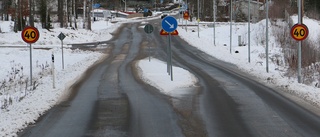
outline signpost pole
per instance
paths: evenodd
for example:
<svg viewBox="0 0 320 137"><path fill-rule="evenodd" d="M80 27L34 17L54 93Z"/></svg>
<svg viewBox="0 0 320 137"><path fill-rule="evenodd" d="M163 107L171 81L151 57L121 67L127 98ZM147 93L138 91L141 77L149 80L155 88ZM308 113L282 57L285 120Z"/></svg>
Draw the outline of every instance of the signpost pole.
<svg viewBox="0 0 320 137"><path fill-rule="evenodd" d="M269 4L269 0L267 0L266 5L266 71L268 74L269 70L269 52L268 45L269 47L268 42L268 38L269 40L268 35L268 27L269 29L268 24L268 20L269 22L268 17Z"/></svg>
<svg viewBox="0 0 320 137"><path fill-rule="evenodd" d="M30 48L30 85L33 90L32 83L32 44L31 43L29 44Z"/></svg>
<svg viewBox="0 0 320 137"><path fill-rule="evenodd" d="M55 69L54 66L55 68L54 63L54 53L52 50L52 69L53 83L53 87L55 90Z"/></svg>
<svg viewBox="0 0 320 137"><path fill-rule="evenodd" d="M298 83L301 83L301 49L302 43L303 42L299 41L298 46ZM302 23L302 13L301 15L302 9L301 11L302 7L301 0L298 0L298 24L301 25Z"/></svg>
<svg viewBox="0 0 320 137"><path fill-rule="evenodd" d="M215 32L216 22L216 0L213 0L213 41L215 47L216 45L215 38L215 34L216 30Z"/></svg>
<svg viewBox="0 0 320 137"><path fill-rule="evenodd" d="M172 55L171 42L171 33L169 33L169 48L170 52L169 50L170 54L170 69L171 77L171 81L173 81L173 73L172 60Z"/></svg>
<svg viewBox="0 0 320 137"><path fill-rule="evenodd" d="M298 23L294 25L291 29L290 33L293 38L298 41L298 62L297 66L298 72L297 71L298 79L298 83L300 83L302 82L301 78L302 80L301 71L301 57L302 59L301 55L302 41L307 38L307 37L309 33L308 27L302 23L302 16L300 12L299 16L299 20ZM299 5L301 4L302 5L300 2ZM299 10L301 8L300 6Z"/></svg>
<svg viewBox="0 0 320 137"><path fill-rule="evenodd" d="M301 67L302 59L301 51L302 45L302 41L306 39L309 33L308 27L304 24L303 23L303 2L302 0L298 0L298 23L292 26L290 33L292 37L293 38L298 41L297 49L298 51L298 62L297 67L298 71L297 73L298 83L302 83Z"/></svg>
<svg viewBox="0 0 320 137"><path fill-rule="evenodd" d="M251 15L250 11L251 11L250 7L251 9L250 4L251 6L251 0L249 0L248 3L248 60L249 64L251 60L250 57L250 43L251 45L250 41L251 39L250 32L251 34L250 29L251 17L250 13Z"/></svg>
<svg viewBox="0 0 320 137"><path fill-rule="evenodd" d="M232 52L232 9L233 11L232 4L232 0L230 2L230 55Z"/></svg>
<svg viewBox="0 0 320 137"><path fill-rule="evenodd" d="M64 69L64 58L63 45L63 40L61 40L61 44L62 54L62 69Z"/></svg>
<svg viewBox="0 0 320 137"><path fill-rule="evenodd" d="M169 76L170 74L170 55L169 51L169 49L170 51L169 46L167 46L167 71ZM167 36L168 42L170 46L170 43L169 36Z"/></svg>
<svg viewBox="0 0 320 137"><path fill-rule="evenodd" d="M187 27L188 19L186 19L186 24L185 29L187 33Z"/></svg>
<svg viewBox="0 0 320 137"><path fill-rule="evenodd" d="M148 54L149 58L149 63L151 60L151 46L150 48L151 41L149 35L147 36L148 38L148 52L149 56ZM150 29L150 28L149 27L149 29Z"/></svg>
<svg viewBox="0 0 320 137"><path fill-rule="evenodd" d="M63 47L63 40L66 36L61 32L58 36L58 37L61 41L61 45L62 55L62 69L64 69L64 60Z"/></svg>
<svg viewBox="0 0 320 137"><path fill-rule="evenodd" d="M160 33L162 36L163 31L167 32L168 34L169 45L167 49L167 54L169 62L168 69L170 74L169 75L171 74L171 81L173 81L173 76L172 72L173 74L172 65L172 59L171 42L171 36L173 31L174 35L176 35L179 33L176 30L176 29L178 25L177 21L174 17L170 16L168 16L163 19L161 24L163 29Z"/></svg>
<svg viewBox="0 0 320 137"><path fill-rule="evenodd" d="M36 42L39 38L40 35L38 29L34 27L30 27L31 26L24 28L24 29L21 34L22 39L27 43L29 43L30 49L30 86L32 86L32 48L32 43ZM32 87L31 91L34 88Z"/></svg>

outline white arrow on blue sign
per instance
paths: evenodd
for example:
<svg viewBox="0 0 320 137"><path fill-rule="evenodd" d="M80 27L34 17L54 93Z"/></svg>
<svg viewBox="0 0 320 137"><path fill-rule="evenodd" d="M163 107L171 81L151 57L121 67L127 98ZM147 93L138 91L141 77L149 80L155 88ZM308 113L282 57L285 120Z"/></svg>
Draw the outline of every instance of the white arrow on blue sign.
<svg viewBox="0 0 320 137"><path fill-rule="evenodd" d="M167 17L163 18L162 22L162 26L163 30L169 33L174 32L172 31L176 30L178 24L176 19L174 17L170 16L165 16Z"/></svg>

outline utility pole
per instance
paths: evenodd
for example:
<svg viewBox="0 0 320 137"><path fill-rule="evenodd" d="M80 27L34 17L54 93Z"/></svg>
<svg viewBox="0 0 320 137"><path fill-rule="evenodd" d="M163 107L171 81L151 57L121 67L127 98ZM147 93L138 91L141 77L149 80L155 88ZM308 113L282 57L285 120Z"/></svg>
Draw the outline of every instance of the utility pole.
<svg viewBox="0 0 320 137"><path fill-rule="evenodd" d="M269 0L267 0L266 3L266 72L269 73L269 64L268 60L269 62L268 58L269 60L269 56L268 53L269 55L268 48L268 38L269 40L268 35L268 16L269 4Z"/></svg>
<svg viewBox="0 0 320 137"><path fill-rule="evenodd" d="M232 10L232 0L230 0L230 55L232 52L232 14L233 16L232 12L233 8Z"/></svg>
<svg viewBox="0 0 320 137"><path fill-rule="evenodd" d="M251 0L248 0L248 61L250 64L250 41L251 39L250 32L251 34L250 29L251 17L250 13L251 14L250 10L251 11L250 7L251 8L250 4L251 6Z"/></svg>
<svg viewBox="0 0 320 137"><path fill-rule="evenodd" d="M216 22L216 0L213 0L213 41L215 47L216 45L215 38L215 34L216 30L215 32Z"/></svg>
<svg viewBox="0 0 320 137"><path fill-rule="evenodd" d="M299 41L298 44L298 83L301 83L301 53L302 41ZM302 19L303 21L302 16L302 8L303 10L302 5L302 1L300 0L298 0L298 24L302 24L303 23Z"/></svg>

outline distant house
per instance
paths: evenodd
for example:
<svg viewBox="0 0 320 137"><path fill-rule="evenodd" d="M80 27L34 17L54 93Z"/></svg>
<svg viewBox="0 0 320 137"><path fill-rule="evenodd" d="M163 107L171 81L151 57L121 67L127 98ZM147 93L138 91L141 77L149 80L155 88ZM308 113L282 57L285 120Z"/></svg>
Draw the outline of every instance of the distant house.
<svg viewBox="0 0 320 137"><path fill-rule="evenodd" d="M218 0L217 3L217 20L220 21L224 21L222 22L228 21L229 17L229 8L228 3L229 5L229 0Z"/></svg>
<svg viewBox="0 0 320 137"><path fill-rule="evenodd" d="M250 0L251 1L250 6L250 11L251 21L255 22L259 20L260 18L260 13L262 9L261 8L264 4L263 2L259 2L259 0L255 1L257 0ZM237 0L236 2L235 0L235 4L237 8L238 12L242 12L247 18L248 14L248 6L249 6L248 4L249 0Z"/></svg>
<svg viewBox="0 0 320 137"><path fill-rule="evenodd" d="M172 3L177 4L178 4L183 1L181 0L172 0Z"/></svg>
<svg viewBox="0 0 320 137"><path fill-rule="evenodd" d="M229 20L230 12L230 2L231 0L218 0L217 10L218 12L219 20L222 21L227 21ZM260 18L261 7L265 4L262 2L266 0L250 0L251 1L250 8L251 21L255 22L259 20ZM235 13L240 12L244 14L244 16L248 16L248 4L249 0L236 0L232 0L233 7L233 12ZM234 14L233 16L235 16Z"/></svg>

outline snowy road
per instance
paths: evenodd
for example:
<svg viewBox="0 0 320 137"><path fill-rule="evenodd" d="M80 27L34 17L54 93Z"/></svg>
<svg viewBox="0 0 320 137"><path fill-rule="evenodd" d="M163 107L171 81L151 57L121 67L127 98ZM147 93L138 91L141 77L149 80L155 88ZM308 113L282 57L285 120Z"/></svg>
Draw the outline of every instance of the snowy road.
<svg viewBox="0 0 320 137"><path fill-rule="evenodd" d="M74 96L60 105L53 108L34 125L24 132L22 136L42 137L47 136L120 136L141 137L160 136L173 137L186 136L190 137L199 136L241 136L245 137L252 136L315 136L320 135L320 117L303 108L279 94L273 89L266 87L255 81L249 76L239 71L235 66L222 62L211 57L191 46L177 37L172 38L173 52L173 64L191 71L199 80L198 87L176 89L177 92L186 92L180 96L174 97L162 94L138 78L137 71L134 66L137 60L145 58L150 54L155 58L166 60L166 37L159 36L159 21L153 22L156 31L150 35L149 40L138 22L120 27L120 31L108 43L106 50L108 55L101 63L90 69L82 81L73 86Z"/></svg>
<svg viewBox="0 0 320 137"><path fill-rule="evenodd" d="M265 86L256 81L254 77L248 75L238 70L237 67L211 57L186 43L178 38L174 38L173 41L174 47L173 51L175 56L173 57L184 67L195 74L200 80L200 86L203 87L202 93L199 97L199 102L201 118L204 122L209 136L241 136L245 137L250 136L286 136L290 137L295 136L316 136L320 134L320 117L281 95L274 89Z"/></svg>

